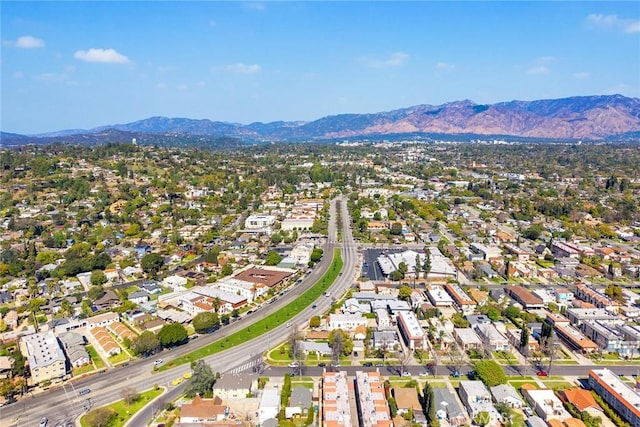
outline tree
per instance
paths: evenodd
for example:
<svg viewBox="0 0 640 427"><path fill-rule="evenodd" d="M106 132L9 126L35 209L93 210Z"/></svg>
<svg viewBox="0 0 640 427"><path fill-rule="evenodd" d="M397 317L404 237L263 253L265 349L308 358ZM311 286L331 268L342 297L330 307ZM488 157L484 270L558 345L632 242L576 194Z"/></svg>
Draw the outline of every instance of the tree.
<svg viewBox="0 0 640 427"><path fill-rule="evenodd" d="M315 262L313 263L320 261L323 255L323 249L319 248L314 248L310 256L310 261Z"/></svg>
<svg viewBox="0 0 640 427"><path fill-rule="evenodd" d="M210 394L218 376L217 374L214 374L210 366L203 360L198 360L192 367L192 376L188 381L185 388L185 394L188 398L192 398L199 394L199 395L204 396Z"/></svg>
<svg viewBox="0 0 640 427"><path fill-rule="evenodd" d="M423 263L422 270L424 274L424 278L427 279L428 275L430 272L432 267L431 264L431 260L430 249L426 247L425 254L425 255Z"/></svg>
<svg viewBox="0 0 640 427"><path fill-rule="evenodd" d="M474 363L474 370L478 379L482 381L487 387L492 387L498 385L507 383L507 378L502 367L496 362L492 360L482 360Z"/></svg>
<svg viewBox="0 0 640 427"><path fill-rule="evenodd" d="M121 396L124 401L126 405L131 405L136 402L139 398L140 396L136 389L132 387L128 386L125 386L121 391Z"/></svg>
<svg viewBox="0 0 640 427"><path fill-rule="evenodd" d="M212 332L219 324L219 317L217 313L213 312L203 312L197 314L193 319L192 323L195 331L198 333L205 333Z"/></svg>
<svg viewBox="0 0 640 427"><path fill-rule="evenodd" d="M220 272L221 276L225 277L230 275L233 273L233 269L230 263L228 262L226 263L225 263Z"/></svg>
<svg viewBox="0 0 640 427"><path fill-rule="evenodd" d="M265 262L265 265L272 266L274 266L280 263L282 259L282 257L278 252L274 251L270 251L267 255Z"/></svg>
<svg viewBox="0 0 640 427"><path fill-rule="evenodd" d="M104 289L102 285L93 285L89 290L87 294L90 299L94 301L102 297L105 293Z"/></svg>
<svg viewBox="0 0 640 427"><path fill-rule="evenodd" d="M395 270L391 272L390 276L391 280L396 281L400 281L404 278L404 274L400 271L399 270Z"/></svg>
<svg viewBox="0 0 640 427"><path fill-rule="evenodd" d="M18 346L11 353L12 362L11 365L11 372L13 377L18 376L26 377L27 371L26 364L26 360Z"/></svg>
<svg viewBox="0 0 640 427"><path fill-rule="evenodd" d="M164 325L161 329L158 334L158 338L160 343L163 347L170 347L182 344L188 340L187 332L185 328L182 324L178 323L170 323Z"/></svg>
<svg viewBox="0 0 640 427"><path fill-rule="evenodd" d="M419 254L416 254L415 261L415 265L414 270L415 278L418 280L421 269L421 262Z"/></svg>
<svg viewBox="0 0 640 427"><path fill-rule="evenodd" d="M493 307L492 307L488 309L486 314L489 319L493 322L495 322L500 319L500 312L497 308Z"/></svg>
<svg viewBox="0 0 640 427"><path fill-rule="evenodd" d="M463 314L461 312L457 312L452 315L451 320L455 327L458 328L466 328L470 327L470 322L465 319Z"/></svg>
<svg viewBox="0 0 640 427"><path fill-rule="evenodd" d="M300 375L302 371L302 367L304 359L304 354L301 343L302 339L302 335L297 326L295 324L290 327L290 333L288 339L289 348L291 357L293 362L297 363L298 371Z"/></svg>
<svg viewBox="0 0 640 427"><path fill-rule="evenodd" d="M346 356L350 355L353 350L353 342L347 333L340 329L335 329L330 332L329 337L329 345L332 349L332 356L334 362L339 362L340 355Z"/></svg>
<svg viewBox="0 0 640 427"><path fill-rule="evenodd" d="M309 321L309 327L312 328L316 328L320 327L321 323L321 319L320 316L315 315L317 316L312 316Z"/></svg>
<svg viewBox="0 0 640 427"><path fill-rule="evenodd" d="M390 231L389 231L391 235L395 235L397 236L402 234L402 228L403 230L402 224L398 222L394 222L391 226Z"/></svg>
<svg viewBox="0 0 640 427"><path fill-rule="evenodd" d="M112 421L116 416L116 412L112 409L107 407L100 407L102 408L97 408L91 411L85 415L86 424L96 427L106 427L110 425Z"/></svg>
<svg viewBox="0 0 640 427"><path fill-rule="evenodd" d="M427 417L427 418L431 425L436 421L436 402L434 392L432 387L427 380L423 389L423 400L422 398L423 406L423 410Z"/></svg>
<svg viewBox="0 0 640 427"><path fill-rule="evenodd" d="M408 286L404 285L399 288L398 293L398 298L405 301L409 301L412 293L412 289Z"/></svg>
<svg viewBox="0 0 640 427"><path fill-rule="evenodd" d="M156 253L147 253L142 257L141 262L141 267L143 271L147 273L153 277L155 277L157 273L161 270L164 264L164 258L160 254Z"/></svg>
<svg viewBox="0 0 640 427"><path fill-rule="evenodd" d="M160 347L160 343L157 336L153 332L145 331L137 337L132 340L131 344L131 348L135 354L140 355L148 355L153 353L157 351Z"/></svg>
<svg viewBox="0 0 640 427"><path fill-rule="evenodd" d="M107 278L103 270L93 270L91 274L90 279L91 285L96 286L100 286L107 282Z"/></svg>
<svg viewBox="0 0 640 427"><path fill-rule="evenodd" d="M63 317L68 317L72 315L74 310L73 309L72 305L68 299L64 298L61 302L60 308L58 313Z"/></svg>
<svg viewBox="0 0 640 427"><path fill-rule="evenodd" d="M529 340L529 330L527 326L526 325L522 328L521 333L520 342L519 344L520 350L525 356L528 354Z"/></svg>

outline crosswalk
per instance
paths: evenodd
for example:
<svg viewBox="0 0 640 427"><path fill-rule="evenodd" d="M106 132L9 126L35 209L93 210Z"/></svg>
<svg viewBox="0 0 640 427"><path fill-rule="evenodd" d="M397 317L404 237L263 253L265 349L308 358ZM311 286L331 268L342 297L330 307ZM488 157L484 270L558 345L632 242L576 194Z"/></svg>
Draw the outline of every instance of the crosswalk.
<svg viewBox="0 0 640 427"><path fill-rule="evenodd" d="M242 372L252 369L255 367L261 367L265 364L262 358L257 358L252 360L251 360L226 372L228 374L236 375L241 373Z"/></svg>

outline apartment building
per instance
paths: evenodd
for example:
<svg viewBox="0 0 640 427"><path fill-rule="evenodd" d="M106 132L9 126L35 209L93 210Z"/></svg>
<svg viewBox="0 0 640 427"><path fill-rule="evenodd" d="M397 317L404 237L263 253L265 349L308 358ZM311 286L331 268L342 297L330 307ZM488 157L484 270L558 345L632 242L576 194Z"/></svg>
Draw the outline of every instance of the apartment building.
<svg viewBox="0 0 640 427"><path fill-rule="evenodd" d="M21 350L28 360L31 377L33 384L39 384L46 381L53 381L61 379L66 373L66 359L63 351L56 337L52 331L47 331L33 334L22 337L21 342Z"/></svg>
<svg viewBox="0 0 640 427"><path fill-rule="evenodd" d="M361 427L392 427L393 425L390 414L390 410L386 399L383 381L379 372L370 372L356 371L355 388L356 400L360 424Z"/></svg>
<svg viewBox="0 0 640 427"><path fill-rule="evenodd" d="M640 427L640 395L635 390L620 379L617 375L607 368L592 370L589 373L588 383L591 388L626 421L633 427Z"/></svg>

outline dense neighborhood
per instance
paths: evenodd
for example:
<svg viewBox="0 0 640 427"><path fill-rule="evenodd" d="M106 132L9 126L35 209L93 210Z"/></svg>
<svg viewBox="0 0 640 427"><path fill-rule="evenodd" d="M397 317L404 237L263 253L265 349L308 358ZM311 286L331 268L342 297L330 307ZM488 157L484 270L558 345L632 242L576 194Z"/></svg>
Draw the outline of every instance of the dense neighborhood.
<svg viewBox="0 0 640 427"><path fill-rule="evenodd" d="M352 283L345 294L320 293L331 308L301 324L285 324L291 332L287 342L270 343L262 355L265 364L290 370L284 377L267 375L263 369L215 373L200 365L173 386L186 382L187 397L169 405L154 418L155 425L365 426L446 425L585 427L640 425L640 384L633 375L618 375L615 366L640 365L640 156L637 145L509 144L499 141L461 143L347 142L331 145L256 146L242 151L205 151L120 144L95 146L30 146L0 152L0 400L8 406L32 394L153 356L161 370L165 352L253 315L299 287L324 257L332 199L345 199L358 256L355 271L340 271ZM113 425L116 416L96 408L83 425ZM590 366L587 376L564 375L566 366ZM523 367L521 376L505 376L505 367ZM323 367L321 376L306 375L305 368ZM353 376L343 367L358 367ZM420 376L408 371L420 365ZM346 231L339 228L338 243Z"/></svg>

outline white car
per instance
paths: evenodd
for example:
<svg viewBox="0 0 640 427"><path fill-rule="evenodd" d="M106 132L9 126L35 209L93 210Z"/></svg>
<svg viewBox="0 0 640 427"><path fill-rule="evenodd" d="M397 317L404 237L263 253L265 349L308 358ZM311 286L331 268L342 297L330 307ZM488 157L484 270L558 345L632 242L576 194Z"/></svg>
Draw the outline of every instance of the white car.
<svg viewBox="0 0 640 427"><path fill-rule="evenodd" d="M403 377L407 377L411 376L410 372L406 371L402 372L401 376Z"/></svg>
<svg viewBox="0 0 640 427"><path fill-rule="evenodd" d="M292 362L288 364L288 367L292 368L296 368L300 366L299 362Z"/></svg>
<svg viewBox="0 0 640 427"><path fill-rule="evenodd" d="M157 366L161 365L161 364L165 362L161 359L158 359L154 361L154 365Z"/></svg>
<svg viewBox="0 0 640 427"><path fill-rule="evenodd" d="M40 421L40 427L46 427L48 423L48 419L46 417L42 417L42 419Z"/></svg>

